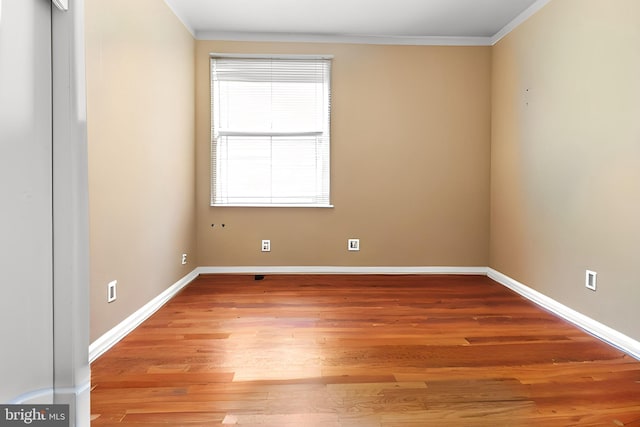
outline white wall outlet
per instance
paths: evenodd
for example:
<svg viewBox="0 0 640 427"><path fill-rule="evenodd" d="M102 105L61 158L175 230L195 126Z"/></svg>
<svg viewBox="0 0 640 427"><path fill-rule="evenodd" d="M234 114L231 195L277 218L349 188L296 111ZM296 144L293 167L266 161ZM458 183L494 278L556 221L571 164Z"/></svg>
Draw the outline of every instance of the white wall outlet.
<svg viewBox="0 0 640 427"><path fill-rule="evenodd" d="M351 251L359 251L360 249L360 243L359 239L348 239L348 250Z"/></svg>
<svg viewBox="0 0 640 427"><path fill-rule="evenodd" d="M117 285L117 280L112 280L108 285L107 290L108 288L107 297L107 302L110 303L115 301L117 297L116 289Z"/></svg>
<svg viewBox="0 0 640 427"><path fill-rule="evenodd" d="M262 252L270 252L270 240L262 240L261 247Z"/></svg>
<svg viewBox="0 0 640 427"><path fill-rule="evenodd" d="M183 253L181 259L181 264L183 265L187 264L187 254L185 253Z"/></svg>
<svg viewBox="0 0 640 427"><path fill-rule="evenodd" d="M593 271L589 270L586 270L585 277L585 287L593 291L596 291L597 273Z"/></svg>

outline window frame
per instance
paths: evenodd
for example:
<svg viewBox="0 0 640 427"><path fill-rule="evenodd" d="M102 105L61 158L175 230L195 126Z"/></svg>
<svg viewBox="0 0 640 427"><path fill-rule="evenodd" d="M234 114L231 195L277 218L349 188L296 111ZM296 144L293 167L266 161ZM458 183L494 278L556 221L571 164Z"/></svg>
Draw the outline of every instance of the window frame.
<svg viewBox="0 0 640 427"><path fill-rule="evenodd" d="M333 208L334 206L331 202L331 86L331 77L333 55L293 55L217 53L209 53L210 100L211 104L210 118L211 122L210 147L210 167L210 207L287 207L310 208ZM239 131L233 130L217 131L218 136L263 136L276 137L299 136L308 136L327 135L327 142L326 169L327 203L221 203L216 201L215 179L217 159L217 145L214 113L214 94L213 59L254 59L277 60L316 60L329 61L329 66L325 82L328 88L326 102L327 113L326 132L322 130L282 131ZM318 173L317 167L314 172Z"/></svg>

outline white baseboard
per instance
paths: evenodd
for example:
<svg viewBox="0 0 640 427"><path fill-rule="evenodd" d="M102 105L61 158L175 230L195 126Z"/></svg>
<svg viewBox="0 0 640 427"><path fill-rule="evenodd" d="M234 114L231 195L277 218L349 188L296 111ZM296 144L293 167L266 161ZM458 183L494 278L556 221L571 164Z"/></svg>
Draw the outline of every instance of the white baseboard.
<svg viewBox="0 0 640 427"><path fill-rule="evenodd" d="M106 333L89 345L89 363L91 363L101 355L112 347L153 314L174 296L183 288L198 276L197 268L164 291Z"/></svg>
<svg viewBox="0 0 640 427"><path fill-rule="evenodd" d="M62 404L69 404L69 409L70 425L78 427L85 426L89 426L89 421L91 417L91 407L90 403L91 383L90 379L87 379L77 386L68 388L55 388L55 403Z"/></svg>
<svg viewBox="0 0 640 427"><path fill-rule="evenodd" d="M588 333L613 346L635 358L640 360L640 342L633 339L601 323L566 306L543 294L491 268L488 268L488 277L505 286L538 305L546 309L556 315L568 321Z"/></svg>
<svg viewBox="0 0 640 427"><path fill-rule="evenodd" d="M48 404L52 404L54 401L54 392L53 388L47 388L45 389L34 390L23 394L7 402L7 404L25 405Z"/></svg>
<svg viewBox="0 0 640 427"><path fill-rule="evenodd" d="M87 378L82 381L81 384L75 387L60 387L35 390L21 395L6 403L8 404L19 405L38 405L61 404L69 404L69 409L70 425L81 426L87 426L90 419L91 412L90 407L90 393L91 385L90 376L87 374Z"/></svg>
<svg viewBox="0 0 640 427"><path fill-rule="evenodd" d="M199 267L195 270L200 274L452 274L475 275L487 275L487 267L446 267L448 266L428 267L411 266L409 267L394 267L390 266L386 267L360 266L355 267L349 266L238 266L231 267Z"/></svg>
<svg viewBox="0 0 640 427"><path fill-rule="evenodd" d="M489 267L385 267L315 266L248 266L212 267L198 267L95 341L89 346L89 362L92 362L118 342L154 313L200 274L390 274L442 274L485 275L515 292L609 344L640 360L640 342L633 339L574 310L531 288Z"/></svg>

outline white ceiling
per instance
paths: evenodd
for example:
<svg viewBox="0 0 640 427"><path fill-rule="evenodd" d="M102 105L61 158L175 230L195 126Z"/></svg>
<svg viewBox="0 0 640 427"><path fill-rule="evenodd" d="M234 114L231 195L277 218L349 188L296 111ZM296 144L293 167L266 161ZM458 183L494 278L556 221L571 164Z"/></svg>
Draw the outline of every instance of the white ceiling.
<svg viewBox="0 0 640 427"><path fill-rule="evenodd" d="M198 39L296 41L331 41L412 44L456 44L481 45L492 44L547 3L550 0L164 0L168 5Z"/></svg>

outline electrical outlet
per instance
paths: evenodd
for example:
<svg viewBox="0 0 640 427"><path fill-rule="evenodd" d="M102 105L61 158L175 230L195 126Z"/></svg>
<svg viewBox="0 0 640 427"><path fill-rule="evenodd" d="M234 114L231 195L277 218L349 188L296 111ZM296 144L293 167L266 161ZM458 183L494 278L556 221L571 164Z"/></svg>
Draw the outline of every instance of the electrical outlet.
<svg viewBox="0 0 640 427"><path fill-rule="evenodd" d="M587 270L586 269L585 278L585 287L593 291L596 291L597 273L593 271Z"/></svg>
<svg viewBox="0 0 640 427"><path fill-rule="evenodd" d="M261 248L262 252L270 252L270 240L262 240Z"/></svg>
<svg viewBox="0 0 640 427"><path fill-rule="evenodd" d="M181 259L181 264L183 265L187 264L187 254L185 253L183 253Z"/></svg>
<svg viewBox="0 0 640 427"><path fill-rule="evenodd" d="M116 289L117 285L117 280L114 280L109 283L108 282L107 302L110 303L115 301L117 297Z"/></svg>
<svg viewBox="0 0 640 427"><path fill-rule="evenodd" d="M351 251L359 251L360 249L360 244L359 239L348 239L348 250Z"/></svg>

